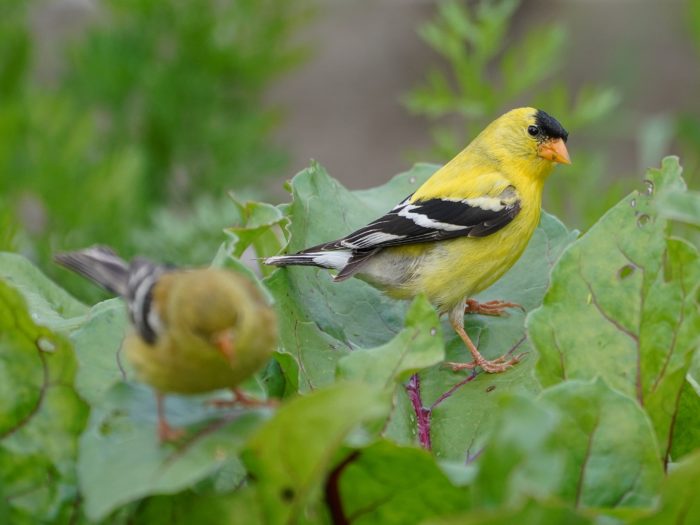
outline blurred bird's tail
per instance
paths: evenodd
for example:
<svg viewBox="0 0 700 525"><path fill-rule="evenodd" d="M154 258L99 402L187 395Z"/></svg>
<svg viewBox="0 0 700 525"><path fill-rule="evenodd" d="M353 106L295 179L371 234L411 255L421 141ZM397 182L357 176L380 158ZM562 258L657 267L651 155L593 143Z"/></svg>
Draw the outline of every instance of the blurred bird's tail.
<svg viewBox="0 0 700 525"><path fill-rule="evenodd" d="M94 246L80 251L59 253L54 256L54 260L59 264L74 271L91 280L113 293L123 296L127 296L127 287L129 279L129 264L118 256L111 248L104 246Z"/></svg>

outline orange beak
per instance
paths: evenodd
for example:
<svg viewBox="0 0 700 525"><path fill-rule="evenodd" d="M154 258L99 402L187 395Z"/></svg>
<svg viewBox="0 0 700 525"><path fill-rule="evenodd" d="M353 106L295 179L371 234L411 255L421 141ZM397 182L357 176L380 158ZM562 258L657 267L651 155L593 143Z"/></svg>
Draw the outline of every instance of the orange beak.
<svg viewBox="0 0 700 525"><path fill-rule="evenodd" d="M233 341L234 337L233 331L231 329L227 329L220 332L214 336L213 341L216 347L227 362L232 363L235 357L235 346Z"/></svg>
<svg viewBox="0 0 700 525"><path fill-rule="evenodd" d="M538 147L538 156L544 159L563 164L572 164L565 143L560 137L556 139L550 140L543 143Z"/></svg>

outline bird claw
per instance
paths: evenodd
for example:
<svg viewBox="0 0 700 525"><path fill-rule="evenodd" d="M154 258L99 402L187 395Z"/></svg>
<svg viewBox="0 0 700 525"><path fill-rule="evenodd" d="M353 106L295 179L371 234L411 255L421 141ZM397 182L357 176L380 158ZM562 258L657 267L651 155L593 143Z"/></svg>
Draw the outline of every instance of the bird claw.
<svg viewBox="0 0 700 525"><path fill-rule="evenodd" d="M187 433L183 429L175 428L171 426L165 421L160 421L158 427L158 435L160 443L171 443L177 441Z"/></svg>
<svg viewBox="0 0 700 525"><path fill-rule="evenodd" d="M466 363L456 362L444 362L444 366L448 367L454 372L466 369L472 370L478 366L475 362Z"/></svg>
<svg viewBox="0 0 700 525"><path fill-rule="evenodd" d="M501 373L512 367L521 361L528 352L524 352L512 357L505 355L492 360L480 359L467 363L448 362L444 364L449 367L454 371L457 371L465 369L472 370L479 367L486 373Z"/></svg>
<svg viewBox="0 0 700 525"><path fill-rule="evenodd" d="M498 300L495 300L481 303L473 299L467 299L465 307L465 314L478 314L492 316L505 316L509 315L506 311L507 308L517 308L524 312L526 311L523 306L517 303Z"/></svg>

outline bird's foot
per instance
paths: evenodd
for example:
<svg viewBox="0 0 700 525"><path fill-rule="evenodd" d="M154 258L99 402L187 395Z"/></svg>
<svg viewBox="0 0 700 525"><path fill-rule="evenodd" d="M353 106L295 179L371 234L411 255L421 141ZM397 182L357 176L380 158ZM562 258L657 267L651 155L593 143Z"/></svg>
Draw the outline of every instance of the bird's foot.
<svg viewBox="0 0 700 525"><path fill-rule="evenodd" d="M157 425L158 436L160 443L173 442L178 440L185 435L185 431L174 427L170 426L167 420L165 410L165 401L164 396L161 392L156 392L157 415L158 427Z"/></svg>
<svg viewBox="0 0 700 525"><path fill-rule="evenodd" d="M158 423L158 436L161 443L166 443L173 442L177 441L185 435L185 431L181 429L170 426L164 419L160 419Z"/></svg>
<svg viewBox="0 0 700 525"><path fill-rule="evenodd" d="M246 407L248 408L271 407L275 407L279 404L276 399L260 400L252 397L238 389L231 389L234 395L234 399L218 399L207 401L207 404L216 408Z"/></svg>
<svg viewBox="0 0 700 525"><path fill-rule="evenodd" d="M526 354L526 351L513 357L506 355L500 357L492 360L487 360L482 357L468 363L446 362L445 365L449 367L454 371L457 371L465 369L472 370L477 367L481 368L484 372L491 373L501 373L514 366L522 360Z"/></svg>
<svg viewBox="0 0 700 525"><path fill-rule="evenodd" d="M473 299L467 299L465 307L465 314L478 314L492 316L501 316L508 315L506 311L507 308L517 308L525 312L525 310L522 305L515 303L506 301L496 300L481 303Z"/></svg>

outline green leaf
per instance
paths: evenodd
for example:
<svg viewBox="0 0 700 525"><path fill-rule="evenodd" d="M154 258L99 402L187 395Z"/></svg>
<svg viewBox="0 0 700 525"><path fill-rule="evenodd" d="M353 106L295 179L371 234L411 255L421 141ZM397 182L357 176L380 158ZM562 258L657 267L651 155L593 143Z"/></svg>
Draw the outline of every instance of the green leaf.
<svg viewBox="0 0 700 525"><path fill-rule="evenodd" d="M188 525L192 524L215 525L228 525L239 523L249 525L254 525L259 522L253 520L251 511L240 505L236 506L237 498L230 495L199 493L189 490L171 496L155 496L144 501L129 518L129 525Z"/></svg>
<svg viewBox="0 0 700 525"><path fill-rule="evenodd" d="M399 345L390 342L401 329L405 310L402 304L388 299L375 289L356 279L335 284L326 270L289 267L276 272L266 281L277 302L284 350L299 366L294 371L287 362L286 371L299 373L300 390L304 392L333 383L337 365L341 374L363 374L359 370L372 371L372 380L386 382L392 373L373 366L374 360L396 357ZM414 442L418 434L415 410L419 406L432 417L433 448L440 457L462 459L489 427L494 407L491 392L495 389L536 390L537 386L531 375L532 359L507 373L494 376L456 374L439 366L421 374L422 399L411 399L404 393L397 393L394 411L386 430L386 436L404 444ZM291 252L340 237L381 215L413 191L436 170L435 166L419 165L382 186L371 190L349 192L328 176L320 166L314 165L292 180L293 202L288 208ZM503 279L478 296L482 299L505 299L517 302L527 309L538 307L549 280L549 270L565 246L577 237L551 216L544 214L541 223L523 257ZM526 350L522 313L515 309L508 318L469 316L465 326L486 356L496 357L517 346L516 351ZM450 328L446 328L448 359L465 360L468 352Z"/></svg>
<svg viewBox="0 0 700 525"><path fill-rule="evenodd" d="M290 267L275 272L264 281L276 300L283 351L292 356L298 367L300 389L304 392L333 383L337 361L354 348L367 348L381 345L398 333L402 326L404 305L386 298L377 290L357 279L335 284L326 270ZM422 165L394 178L387 184L369 191L350 192L328 176L324 169L316 163L296 176L292 182L293 201L288 207L290 242L288 251L293 252L321 242L338 238L376 218L411 193L436 169L432 166Z"/></svg>
<svg viewBox="0 0 700 525"><path fill-rule="evenodd" d="M121 344L127 329L126 308L122 299L112 299L98 304L91 308L80 327L71 333L71 337L78 362L79 373L76 379L76 387L83 398L94 404L99 403L107 391L116 384L126 379L127 370L130 370L128 363L121 354Z"/></svg>
<svg viewBox="0 0 700 525"><path fill-rule="evenodd" d="M611 389L600 380L590 383L572 380L545 390L537 401L522 397L513 397L504 400L498 422L483 454L478 463L479 471L473 487L475 505L487 508L518 505L529 497L541 499L555 498L578 507L645 507L652 503L663 475L652 428L645 414L633 400ZM609 462L615 457L614 469Z"/></svg>
<svg viewBox="0 0 700 525"><path fill-rule="evenodd" d="M678 399L700 331L700 317L695 300L695 291L700 280L700 263L696 250L684 241L666 238L667 223L655 213L654 193L684 186L677 159L666 158L661 169L648 172L648 191L633 193L614 207L585 235L566 251L552 273L552 284L540 309L531 313L528 319L528 331L539 354L537 373L543 384L549 385L571 379L590 379L601 376L613 387L633 397L646 408L654 424L661 454L668 463Z"/></svg>
<svg viewBox="0 0 700 525"><path fill-rule="evenodd" d="M0 253L0 279L19 291L24 297L33 319L45 326L59 330L70 328L70 324L65 323L67 319L82 316L87 311L87 307L75 299L61 288L50 280L30 262L22 256L10 253Z"/></svg>
<svg viewBox="0 0 700 525"><path fill-rule="evenodd" d="M422 525L545 525L579 525L594 524L593 520L576 512L572 509L552 503L543 503L532 501L517 509L479 510L464 514L460 514L449 518L424 521Z"/></svg>
<svg viewBox="0 0 700 525"><path fill-rule="evenodd" d="M559 407L561 419L557 427L557 446L566 456L563 484L557 487L558 496L583 507L644 507L652 502L662 476L652 428L645 414L633 400L611 389L600 380L590 384L573 381L544 390L541 399ZM616 458L614 468L608 463L611 456Z"/></svg>
<svg viewBox="0 0 700 525"><path fill-rule="evenodd" d="M670 452L670 457L675 461L696 450L700 450L700 386L694 378L689 374L680 392L673 429L672 440L672 446Z"/></svg>
<svg viewBox="0 0 700 525"><path fill-rule="evenodd" d="M667 219L674 220L697 226L700 226L700 192L685 191L676 189L663 192L659 195L656 204L659 215Z"/></svg>
<svg viewBox="0 0 700 525"><path fill-rule="evenodd" d="M451 514L469 507L469 491L453 486L428 453L414 448L399 447L386 441L381 441L367 448L353 452L334 471L339 480L331 480L336 483L341 502L340 509L349 522L358 525L380 524L385 525L404 525L422 522L425 518Z"/></svg>
<svg viewBox="0 0 700 525"><path fill-rule="evenodd" d="M264 510L267 523L296 523L319 499L319 490L335 454L341 446L348 433L361 423L373 421L386 416L390 405L388 397L379 390L361 383L339 383L304 397L295 398L280 407L275 416L253 435L243 456L245 463L256 480L260 498L260 505Z"/></svg>
<svg viewBox="0 0 700 525"><path fill-rule="evenodd" d="M244 203L238 200L231 194L231 198L237 211L238 217L235 224L227 229L236 238L234 256L239 258L250 245L255 245L257 257L264 257L273 255L280 249L281 244L274 229L284 224L286 220L279 208L266 203L249 201Z"/></svg>
<svg viewBox="0 0 700 525"><path fill-rule="evenodd" d="M0 280L0 465L0 487L11 519L7 523L38 523L42 520L53 519L66 522L77 513L77 499L75 461L78 435L84 427L87 415L86 407L73 388L76 364L70 346L64 338L48 329L35 323L22 295Z"/></svg>
<svg viewBox="0 0 700 525"><path fill-rule="evenodd" d="M506 373L496 374L453 372L442 366L433 367L419 375L419 392L415 391L415 385L409 385L409 396L413 402L398 402L392 415L392 424L388 427L387 436L404 443L420 438L420 429L429 430L431 448L438 457L463 461L479 451L484 437L490 429L497 411L497 397L502 392L537 392L539 387L532 374L534 360L529 355L524 361ZM563 249L576 238L577 233L567 230L558 220L544 213L541 223L522 257L502 279L476 297L480 301L502 299L518 303L528 310L539 306L549 282L549 273ZM509 351L516 353L531 351L523 325L524 315L519 309L512 309L507 317L495 317L468 315L465 319L465 328L482 353L489 358L495 358ZM448 361L468 361L469 354L463 343L448 325L443 330L447 337L446 350ZM417 417L417 410L426 413L422 424Z"/></svg>
<svg viewBox="0 0 700 525"><path fill-rule="evenodd" d="M697 488L700 481L700 451L696 451L693 455L687 458L673 469L661 488L661 497L657 512L648 517L633 521L634 525L666 525L672 523L680 524L685 523L689 524L700 522L700 501L697 497Z"/></svg>
<svg viewBox="0 0 700 525"><path fill-rule="evenodd" d="M425 297L419 297L413 302L406 315L405 328L394 338L384 345L370 349L358 349L340 359L338 363L339 376L345 379L359 381L378 386L389 386L392 381L404 381L409 375L429 366L435 365L445 359L440 324L435 310Z"/></svg>
<svg viewBox="0 0 700 525"><path fill-rule="evenodd" d="M187 436L176 444L160 444L157 435L156 408L152 391L146 386L121 383L111 388L93 410L88 428L81 438L78 472L87 515L94 520L102 519L121 505L151 495L177 493L228 465L231 459L236 457L247 437L266 417L267 410L243 411L239 409L224 412L206 406L203 397L168 396L166 400L168 422L177 427L189 426Z"/></svg>

